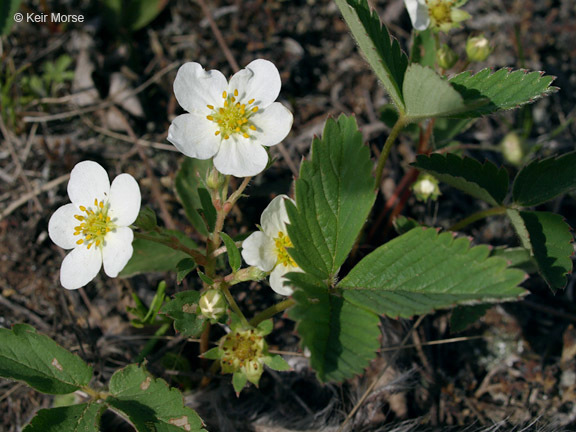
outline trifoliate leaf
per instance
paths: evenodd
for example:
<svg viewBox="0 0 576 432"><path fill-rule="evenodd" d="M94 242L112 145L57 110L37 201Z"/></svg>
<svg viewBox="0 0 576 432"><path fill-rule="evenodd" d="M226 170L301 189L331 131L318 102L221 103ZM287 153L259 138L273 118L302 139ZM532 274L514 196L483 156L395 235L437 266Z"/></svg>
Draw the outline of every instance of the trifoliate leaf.
<svg viewBox="0 0 576 432"><path fill-rule="evenodd" d="M477 117L503 110L509 110L534 101L558 90L550 85L555 78L551 76L546 76L539 72L529 72L525 70L519 70L501 69L493 73L490 69L485 69L473 75L469 71L461 73L447 81L460 93L469 109L460 113L457 117Z"/></svg>
<svg viewBox="0 0 576 432"><path fill-rule="evenodd" d="M411 64L407 69L403 84L403 92L406 109L406 115L410 120L415 121L425 118L450 116L454 114L459 113L466 109L463 98L454 88L432 69L416 64Z"/></svg>
<svg viewBox="0 0 576 432"><path fill-rule="evenodd" d="M518 211L510 208L507 213L523 245L531 254L536 263L540 274L553 292L566 286L566 276L572 272L572 263L571 256L574 250L571 243L573 239L570 226L564 220L562 216L548 212Z"/></svg>
<svg viewBox="0 0 576 432"><path fill-rule="evenodd" d="M562 194L576 190L576 152L571 152L561 156L532 161L519 172L514 181L513 188L513 196L515 203L521 206L533 206L541 204L550 200Z"/></svg>
<svg viewBox="0 0 576 432"><path fill-rule="evenodd" d="M489 258L489 248L485 246L470 247L470 241L465 238L454 238L451 233L438 234L434 229L419 228L413 229L380 247L360 261L337 286L344 290L343 295L344 299L358 306L378 314L385 314L391 317L409 317L416 314L428 313L435 309L450 307L458 303L491 302L515 299L526 291L516 286L524 280L524 273L516 269L507 269L505 260L493 257Z"/></svg>
<svg viewBox="0 0 576 432"><path fill-rule="evenodd" d="M407 57L400 47L397 41L390 36L387 29L381 22L375 11L371 10L367 0L335 0L362 53L390 95L399 111L404 112L404 105L402 93L402 87L404 76L408 63Z"/></svg>
<svg viewBox="0 0 576 432"><path fill-rule="evenodd" d="M242 259L239 251L234 241L228 235L221 231L220 235L226 247L228 255L228 260L230 266L234 272L238 271L240 268L242 263Z"/></svg>
<svg viewBox="0 0 576 432"><path fill-rule="evenodd" d="M95 402L87 403L56 408L39 410L32 420L21 432L100 432L100 417L107 407L106 404Z"/></svg>
<svg viewBox="0 0 576 432"><path fill-rule="evenodd" d="M161 309L161 313L169 316L174 319L174 328L185 336L190 337L198 336L204 329L205 320L199 317L200 311L198 304L200 297L200 292L188 290L176 294L173 299L166 303Z"/></svg>
<svg viewBox="0 0 576 432"><path fill-rule="evenodd" d="M183 206L188 219L200 234L207 236L209 232L203 219L198 210L202 205L198 191L203 185L203 180L212 167L212 160L201 160L185 157L175 178L175 188L179 199Z"/></svg>
<svg viewBox="0 0 576 432"><path fill-rule="evenodd" d="M532 259L529 251L523 247L514 247L510 248L504 247L495 247L492 251L491 256L501 257L507 261L509 267L517 268L529 273L536 273L538 270Z"/></svg>
<svg viewBox="0 0 576 432"><path fill-rule="evenodd" d="M0 329L0 377L23 381L40 392L51 394L65 394L73 392L84 386L88 385L92 377L93 369L77 356L68 351L47 336L37 333L33 327L23 324L15 324L12 329Z"/></svg>
<svg viewBox="0 0 576 432"><path fill-rule="evenodd" d="M375 198L374 183L369 149L363 144L362 136L353 117L342 116L336 121L329 119L326 123L322 139L314 139L311 152L311 159L302 163L299 177L295 182L296 198L296 206L287 200L286 205L291 224L287 227L289 237L294 246L290 253L298 265L307 272L316 275L319 279L333 278L349 253L367 217Z"/></svg>
<svg viewBox="0 0 576 432"><path fill-rule="evenodd" d="M472 158L466 157L462 158L453 154L433 154L429 156L421 155L417 156L417 161L411 165L418 169L429 173L433 175L439 180L463 191L479 199L481 199L493 205L497 206L502 204L507 194L509 180L507 172L503 167L498 168L492 163L487 161L483 164Z"/></svg>
<svg viewBox="0 0 576 432"><path fill-rule="evenodd" d="M299 273L290 273L288 277L292 286L299 288L292 294L297 304L288 311L289 317L297 322L297 331L301 338L303 346L309 349L311 356L310 361L320 381L342 381L361 373L375 356L379 345L379 337L380 333L378 315L345 301L342 297L332 294L325 283L310 275Z"/></svg>
<svg viewBox="0 0 576 432"><path fill-rule="evenodd" d="M115 409L125 414L139 432L181 432L204 431L201 420L194 410L185 406L183 402L183 396L177 389L169 387L163 379L156 379L143 369L135 365L130 365L114 373L111 379L109 387L111 395L105 402Z"/></svg>
<svg viewBox="0 0 576 432"><path fill-rule="evenodd" d="M153 241L136 238L132 244L134 250L131 259L120 273L120 277L129 277L143 273L176 271L178 263L185 258L191 257L184 252L172 249L171 247ZM164 233L174 236L187 247L195 249L197 246L194 241L181 232L169 230L163 230ZM149 235L161 237L161 235L156 233L149 233Z"/></svg>

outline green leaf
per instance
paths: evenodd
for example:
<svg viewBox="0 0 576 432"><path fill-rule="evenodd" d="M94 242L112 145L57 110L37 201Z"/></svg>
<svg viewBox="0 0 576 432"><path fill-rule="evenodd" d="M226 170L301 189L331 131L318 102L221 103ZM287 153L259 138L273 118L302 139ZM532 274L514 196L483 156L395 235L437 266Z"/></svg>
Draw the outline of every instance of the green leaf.
<svg viewBox="0 0 576 432"><path fill-rule="evenodd" d="M375 198L374 181L369 149L363 143L361 134L353 117L340 116L338 120L328 119L321 139L315 138L312 144L311 159L302 163L299 178L295 181L296 208L291 202L286 201L287 210L290 220L288 234L294 246L290 253L298 265L307 272L315 275L321 279L334 278L349 253L369 213Z"/></svg>
<svg viewBox="0 0 576 432"><path fill-rule="evenodd" d="M460 306L455 308L452 312L450 318L450 324L451 332L454 333L464 331L486 314L486 312L493 306L489 304L479 304L481 305L465 306Z"/></svg>
<svg viewBox="0 0 576 432"><path fill-rule="evenodd" d="M157 226L157 218L154 210L147 206L141 209L135 222L134 223L135 226L145 231L150 231L154 230Z"/></svg>
<svg viewBox="0 0 576 432"><path fill-rule="evenodd" d="M411 53L410 63L417 63L423 66L434 68L436 61L436 41L434 33L431 29L426 29L428 30L413 33L413 40L414 40Z"/></svg>
<svg viewBox="0 0 576 432"><path fill-rule="evenodd" d="M573 239L570 226L564 220L562 216L548 212L518 211L510 208L507 213L521 240L522 244L533 256L540 274L553 292L566 286L566 276L572 272L572 263L571 256L574 250L571 243Z"/></svg>
<svg viewBox="0 0 576 432"><path fill-rule="evenodd" d="M190 272L196 268L196 263L192 258L188 257L183 259L179 261L176 267L177 273L177 284L180 284Z"/></svg>
<svg viewBox="0 0 576 432"><path fill-rule="evenodd" d="M130 0L125 7L124 20L132 31L136 31L143 28L155 19L162 11L168 3L168 0Z"/></svg>
<svg viewBox="0 0 576 432"><path fill-rule="evenodd" d="M289 317L297 322L297 331L302 339L302 344L310 350L311 355L310 362L317 373L318 379L324 382L329 381L342 381L361 373L375 356L379 346L379 319L377 315L346 301L341 297L331 293L325 283L312 276L301 273L290 273L288 276L293 286L299 288L292 294L297 304L288 311Z"/></svg>
<svg viewBox="0 0 576 432"><path fill-rule="evenodd" d="M491 114L497 111L512 109L536 100L559 89L550 86L555 77L545 76L540 72L529 72L525 70L519 70L513 71L506 68L493 72L489 69L485 69L473 75L469 71L461 73L451 78L448 82L460 93L469 109L460 113L458 117L476 117Z"/></svg>
<svg viewBox="0 0 576 432"><path fill-rule="evenodd" d="M193 409L184 406L182 394L176 388L170 388L164 380L154 378L142 368L135 365L130 365L114 373L111 379L109 387L112 396L107 398L105 402L115 409L126 415L139 432L153 432L202 431L202 421Z"/></svg>
<svg viewBox="0 0 576 432"><path fill-rule="evenodd" d="M196 291L188 290L176 294L173 299L166 303L161 310L161 313L169 316L174 319L174 326L176 330L180 332L185 336L190 337L194 337L200 334L204 330L205 321L198 316L199 311L198 304L200 297L200 293Z"/></svg>
<svg viewBox="0 0 576 432"><path fill-rule="evenodd" d="M176 271L178 263L185 258L189 258L189 255L184 252L172 249L171 247L153 241L140 239L135 239L132 244L134 251L130 260L120 273L120 277L128 277L142 273L159 272L169 272ZM177 238L186 246L192 248L196 248L197 246L194 241L181 232L169 230L164 230L163 232ZM155 233L149 233L149 235L157 236L161 239L162 235Z"/></svg>
<svg viewBox="0 0 576 432"><path fill-rule="evenodd" d="M524 280L525 273L516 269L507 269L505 260L493 257L488 258L489 248L485 246L470 247L468 238L454 238L451 233L438 234L434 229L419 228L411 230L380 247L360 261L337 286L344 289L343 298L358 306L379 314L385 314L391 317L409 317L416 314L427 313L438 308L447 308L459 303L492 302L516 298L526 291L516 286Z"/></svg>
<svg viewBox="0 0 576 432"><path fill-rule="evenodd" d="M576 152L571 152L558 157L552 157L541 160L537 160L533 161L519 172L514 181L513 188L513 196L515 203L521 206L533 206L541 204L550 200L560 195L576 190Z"/></svg>
<svg viewBox="0 0 576 432"><path fill-rule="evenodd" d="M272 355L264 358L264 362L270 369L278 371L287 371L291 370L291 368L287 361L281 356L279 355Z"/></svg>
<svg viewBox="0 0 576 432"><path fill-rule="evenodd" d="M404 112L404 105L402 91L404 76L408 63L407 56L401 49L397 41L391 37L386 28L381 22L376 12L371 10L366 0L335 0L362 53L390 95L399 111Z"/></svg>
<svg viewBox="0 0 576 432"><path fill-rule="evenodd" d="M197 270L198 275L203 282L210 286L214 285L214 281L213 279L209 277L201 271L199 270Z"/></svg>
<svg viewBox="0 0 576 432"><path fill-rule="evenodd" d="M96 432L100 431L100 417L107 407L106 405L98 402L87 403L56 408L39 410L33 419L23 430L23 432Z"/></svg>
<svg viewBox="0 0 576 432"><path fill-rule="evenodd" d="M494 256L504 258L507 262L509 267L517 268L529 273L535 273L539 271L531 258L530 252L523 247L515 247L511 248L503 247L497 247L492 250L491 256Z"/></svg>
<svg viewBox="0 0 576 432"><path fill-rule="evenodd" d="M209 234L204 221L198 210L202 206L198 192L198 189L203 186L203 181L212 166L211 160L201 160L185 157L175 178L175 187L177 195L184 208L187 218L200 234L206 236Z"/></svg>
<svg viewBox="0 0 576 432"><path fill-rule="evenodd" d="M243 372L237 371L239 372L234 372L232 381L234 389L237 395L238 396L247 383L247 377Z"/></svg>
<svg viewBox="0 0 576 432"><path fill-rule="evenodd" d="M414 219L410 218L400 215L394 219L393 224L398 234L403 234L415 228L423 226L419 222Z"/></svg>
<svg viewBox="0 0 576 432"><path fill-rule="evenodd" d="M240 269L242 263L242 259L239 251L234 241L228 235L221 231L220 235L227 249L228 257L229 264L234 273Z"/></svg>
<svg viewBox="0 0 576 432"><path fill-rule="evenodd" d="M0 36L8 35L14 23L14 14L19 10L22 0L3 0L0 4Z"/></svg>
<svg viewBox="0 0 576 432"><path fill-rule="evenodd" d="M472 158L462 157L452 154L440 155L442 154L433 154L429 156L421 155L417 156L417 160L411 165L422 171L425 171L433 175L439 180L463 191L477 198L485 201L495 206L501 205L505 199L508 189L509 180L507 171L502 167L499 168L491 162L487 161L483 164Z"/></svg>
<svg viewBox="0 0 576 432"><path fill-rule="evenodd" d="M406 106L406 114L409 120L415 121L425 118L444 116L450 116L456 113L459 113L466 109L462 96L446 81L432 69L416 64L411 64L408 68L404 79L403 88L404 99Z"/></svg>
<svg viewBox="0 0 576 432"><path fill-rule="evenodd" d="M93 370L79 357L66 350L47 336L37 333L33 327L23 324L15 324L11 330L5 329L0 329L0 376L5 378L23 381L40 392L51 394L65 394L73 392L84 386L88 385L92 377Z"/></svg>
<svg viewBox="0 0 576 432"><path fill-rule="evenodd" d="M215 225L217 217L217 213L215 208L212 202L212 198L209 193L207 189L203 188L199 188L198 191L199 198L202 206L202 215L204 216L206 223L209 232L213 232Z"/></svg>

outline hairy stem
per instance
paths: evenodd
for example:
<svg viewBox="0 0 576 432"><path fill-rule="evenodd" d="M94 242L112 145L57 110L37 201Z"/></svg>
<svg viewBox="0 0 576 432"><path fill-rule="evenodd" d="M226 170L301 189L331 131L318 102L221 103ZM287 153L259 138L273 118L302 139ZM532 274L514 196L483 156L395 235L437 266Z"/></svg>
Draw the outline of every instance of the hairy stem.
<svg viewBox="0 0 576 432"><path fill-rule="evenodd" d="M244 326L249 327L248 321L247 320L234 299L230 292L229 287L226 283L221 283L220 288L225 297L228 302L230 307L233 311L235 313L239 316Z"/></svg>
<svg viewBox="0 0 576 432"><path fill-rule="evenodd" d="M296 304L295 299L289 298L282 301L260 312L253 317L250 321L249 324L255 327L261 322L272 317L278 313L283 311Z"/></svg>
<svg viewBox="0 0 576 432"><path fill-rule="evenodd" d="M136 238L155 242L161 244L165 245L175 250L181 251L191 256L195 260L197 264L202 265L206 265L206 257L199 252L186 246L175 236L169 236L163 235L162 237L156 236L151 235L139 232L135 232L134 234Z"/></svg>
<svg viewBox="0 0 576 432"><path fill-rule="evenodd" d="M379 158L375 173L376 179L376 188L379 189L382 179L384 167L387 160L393 144L401 131L406 124L404 118L401 114L397 121L393 127L385 143L382 151Z"/></svg>
<svg viewBox="0 0 576 432"><path fill-rule="evenodd" d="M467 226L481 219L485 218L489 216L503 214L506 212L507 208L505 207L496 207L488 209L479 211L467 217L449 228L450 231L458 231Z"/></svg>

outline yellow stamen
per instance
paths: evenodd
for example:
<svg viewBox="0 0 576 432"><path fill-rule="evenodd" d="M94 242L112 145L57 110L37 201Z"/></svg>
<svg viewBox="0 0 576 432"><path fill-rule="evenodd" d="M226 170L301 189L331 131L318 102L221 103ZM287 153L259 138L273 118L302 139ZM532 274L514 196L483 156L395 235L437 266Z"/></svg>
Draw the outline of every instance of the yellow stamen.
<svg viewBox="0 0 576 432"><path fill-rule="evenodd" d="M222 98L226 99L227 97L227 92L225 91L223 91L222 96Z"/></svg>
<svg viewBox="0 0 576 432"><path fill-rule="evenodd" d="M208 108L212 110L214 109L214 106L210 105L207 105Z"/></svg>
<svg viewBox="0 0 576 432"><path fill-rule="evenodd" d="M79 209L84 212L85 210L86 212L86 207L82 206L79 206Z"/></svg>
<svg viewBox="0 0 576 432"><path fill-rule="evenodd" d="M217 137L220 133L220 131L216 131L215 134Z"/></svg>
<svg viewBox="0 0 576 432"><path fill-rule="evenodd" d="M248 104L250 104L254 103L255 99L250 99L248 102Z"/></svg>
<svg viewBox="0 0 576 432"><path fill-rule="evenodd" d="M83 243L83 239L80 239L75 243L79 245Z"/></svg>
<svg viewBox="0 0 576 432"><path fill-rule="evenodd" d="M259 108L256 106L253 108L252 109L253 112L257 112Z"/></svg>
<svg viewBox="0 0 576 432"><path fill-rule="evenodd" d="M234 96L238 96L239 94L237 89L235 89L234 92Z"/></svg>
<svg viewBox="0 0 576 432"><path fill-rule="evenodd" d="M246 138L250 138L250 135L247 133L243 133L243 137Z"/></svg>
<svg viewBox="0 0 576 432"><path fill-rule="evenodd" d="M215 118L211 115L206 116L207 119L211 121L215 120L213 119Z"/></svg>

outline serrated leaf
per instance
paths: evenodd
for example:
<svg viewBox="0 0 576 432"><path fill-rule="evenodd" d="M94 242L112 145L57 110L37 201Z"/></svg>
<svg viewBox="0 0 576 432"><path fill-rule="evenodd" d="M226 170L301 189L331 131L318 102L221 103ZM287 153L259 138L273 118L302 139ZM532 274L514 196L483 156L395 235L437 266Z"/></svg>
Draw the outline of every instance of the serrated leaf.
<svg viewBox="0 0 576 432"><path fill-rule="evenodd" d="M417 160L411 165L422 171L425 171L433 175L441 181L459 189L477 198L485 201L493 205L497 206L502 204L507 194L509 180L507 171L502 167L499 168L491 162L485 161L483 165L478 161L472 158L466 157L462 157L452 154L440 155L442 154L433 154L429 156L421 155L417 156Z"/></svg>
<svg viewBox="0 0 576 432"><path fill-rule="evenodd" d="M209 234L204 221L198 210L202 206L198 192L198 189L203 186L202 181L213 165L211 160L201 160L190 158L184 158L180 168L175 178L175 187L177 195L184 208L186 215L188 219L200 234L206 236Z"/></svg>
<svg viewBox="0 0 576 432"><path fill-rule="evenodd" d="M454 88L431 68L422 66L418 64L411 64L407 69L403 85L403 92L406 109L406 115L410 120L415 121L425 118L448 116L461 112L466 109L463 98Z"/></svg>
<svg viewBox="0 0 576 432"><path fill-rule="evenodd" d="M513 225L521 240L522 244L533 256L540 274L553 292L566 286L566 276L572 272L572 263L571 256L574 250L571 243L573 239L570 226L564 220L562 216L548 212L518 211L510 208L507 213Z"/></svg>
<svg viewBox="0 0 576 432"><path fill-rule="evenodd" d="M525 70L519 70L501 69L493 73L490 69L485 69L473 75L469 71L461 73L453 77L448 81L462 96L466 105L471 109L464 111L457 116L462 117L476 117L491 114L497 111L513 109L547 95L558 89L549 86L555 78L551 76L545 76L539 72L529 72Z"/></svg>
<svg viewBox="0 0 576 432"><path fill-rule="evenodd" d="M206 222L207 226L209 232L213 232L215 225L217 217L217 213L215 208L212 202L212 198L209 193L207 189L203 188L199 188L198 191L199 198L202 206L202 214Z"/></svg>
<svg viewBox="0 0 576 432"><path fill-rule="evenodd" d="M290 273L288 277L292 285L298 288L292 295L297 304L288 311L289 317L297 322L297 331L302 340L302 344L310 350L310 361L320 381L342 381L361 373L376 355L376 351L379 347L379 319L376 314L358 307L331 293L325 283L309 275L301 273Z"/></svg>
<svg viewBox="0 0 576 432"><path fill-rule="evenodd" d="M247 377L244 373L240 372L234 372L232 381L234 389L237 395L239 395L242 390L245 386L247 382Z"/></svg>
<svg viewBox="0 0 576 432"><path fill-rule="evenodd" d="M129 277L143 273L176 271L178 263L185 258L191 257L184 252L175 250L168 246L148 240L140 239L135 239L132 244L134 250L131 259L120 273L119 277ZM197 246L194 241L181 232L169 230L162 231L176 237L186 246L195 249ZM159 236L161 235L154 233L148 235Z"/></svg>
<svg viewBox="0 0 576 432"><path fill-rule="evenodd" d="M177 273L177 284L180 284L186 277L190 272L196 268L196 263L192 258L188 257L183 259L179 261L176 267Z"/></svg>
<svg viewBox="0 0 576 432"><path fill-rule="evenodd" d="M538 270L535 264L531 258L530 252L523 247L515 247L511 248L503 247L497 247L492 250L491 256L501 257L507 261L509 267L519 268L527 273L536 273Z"/></svg>
<svg viewBox="0 0 576 432"><path fill-rule="evenodd" d="M48 409L41 409L24 429L22 432L99 432L100 417L107 407L105 404L94 402Z"/></svg>
<svg viewBox="0 0 576 432"><path fill-rule="evenodd" d="M394 227L398 234L403 234L415 228L423 226L419 222L414 219L410 218L400 215L394 219L393 223Z"/></svg>
<svg viewBox="0 0 576 432"><path fill-rule="evenodd" d="M522 169L515 178L513 186L513 198L516 204L527 207L541 204L550 200L562 194L576 190L576 152L571 152L558 157L552 157L541 160L537 160L533 161Z"/></svg>
<svg viewBox="0 0 576 432"><path fill-rule="evenodd" d="M517 285L524 280L524 273L516 269L507 269L505 260L493 257L489 258L489 248L485 246L470 247L468 238L454 238L451 233L438 234L434 229L419 228L410 231L380 247L360 261L337 286L344 290L344 299L378 314L383 314L393 317L409 317L416 314L427 313L435 309L450 307L459 303L492 302L516 298L526 292Z"/></svg>
<svg viewBox="0 0 576 432"><path fill-rule="evenodd" d="M182 394L176 388L170 388L164 380L154 378L146 371L136 365L130 365L114 373L111 379L109 387L112 396L108 397L105 402L126 415L139 432L178 432L205 431L202 427L202 421L195 411L184 405Z"/></svg>
<svg viewBox="0 0 576 432"><path fill-rule="evenodd" d="M291 370L291 368L287 361L282 357L279 355L272 355L264 358L264 362L270 369L278 371L287 371Z"/></svg>
<svg viewBox="0 0 576 432"><path fill-rule="evenodd" d="M219 233L226 247L227 251L229 264L233 271L235 272L239 270L241 266L242 260L240 253L234 241L228 235L223 232Z"/></svg>
<svg viewBox="0 0 576 432"><path fill-rule="evenodd" d="M335 0L362 53L390 95L399 111L404 112L404 105L402 91L404 76L408 63L407 55L401 50L397 40L391 37L387 29L381 22L376 12L371 10L366 0Z"/></svg>
<svg viewBox="0 0 576 432"><path fill-rule="evenodd" d="M185 336L190 337L194 337L200 334L204 330L205 320L199 317L199 311L198 304L200 297L200 292L190 290L181 292L176 294L173 299L166 303L161 309L161 313L169 316L174 319L174 326L176 330L180 332Z"/></svg>
<svg viewBox="0 0 576 432"><path fill-rule="evenodd" d="M203 282L210 286L214 285L214 281L213 279L209 277L201 271L199 270L197 270L198 275Z"/></svg>
<svg viewBox="0 0 576 432"><path fill-rule="evenodd" d="M369 149L363 144L362 137L353 117L340 116L338 120L329 119L326 123L322 138L313 140L310 160L302 162L299 178L295 181L296 201L296 208L290 201L286 201L287 210L290 220L288 234L294 246L290 253L298 265L307 272L315 275L321 279L333 278L349 253L367 217L375 198L374 181Z"/></svg>
<svg viewBox="0 0 576 432"><path fill-rule="evenodd" d="M23 381L40 392L51 394L65 394L73 392L84 386L88 385L92 377L93 369L80 358L59 345L47 336L37 333L33 327L23 324L15 324L12 329L0 329L0 376L5 378Z"/></svg>
<svg viewBox="0 0 576 432"><path fill-rule="evenodd" d="M434 67L436 62L436 40L434 33L431 29L426 29L428 30L413 33L413 42L411 54L410 63L417 63L423 66Z"/></svg>

